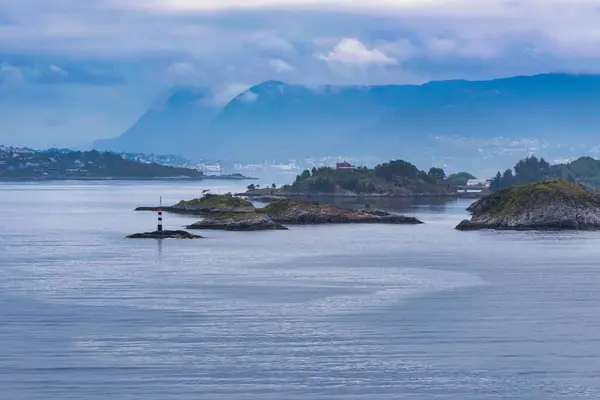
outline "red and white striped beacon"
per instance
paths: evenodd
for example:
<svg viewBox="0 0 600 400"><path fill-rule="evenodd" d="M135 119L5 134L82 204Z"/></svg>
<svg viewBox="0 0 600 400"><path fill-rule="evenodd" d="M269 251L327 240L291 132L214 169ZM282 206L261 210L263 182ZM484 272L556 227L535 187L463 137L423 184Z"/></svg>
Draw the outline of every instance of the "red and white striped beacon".
<svg viewBox="0 0 600 400"><path fill-rule="evenodd" d="M162 195L160 198L160 204L158 210L158 222L157 231L159 231L159 232L163 231L162 214Z"/></svg>

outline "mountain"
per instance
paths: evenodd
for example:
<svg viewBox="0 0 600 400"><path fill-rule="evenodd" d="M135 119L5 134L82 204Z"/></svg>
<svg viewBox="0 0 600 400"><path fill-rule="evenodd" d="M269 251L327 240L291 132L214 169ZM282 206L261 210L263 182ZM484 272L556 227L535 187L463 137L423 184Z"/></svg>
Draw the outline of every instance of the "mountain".
<svg viewBox="0 0 600 400"><path fill-rule="evenodd" d="M210 92L206 89L187 86L179 86L172 89L162 97L156 100L151 108L129 129L121 135L113 139L96 140L93 147L98 150L167 154L188 154L186 146L199 143L200 139L199 133L205 130L218 111L209 101ZM194 148L195 153L203 150Z"/></svg>
<svg viewBox="0 0 600 400"><path fill-rule="evenodd" d="M135 149L140 151L177 152L187 156L255 161L267 159L299 158L344 155L353 156L374 156L384 159L401 158L430 164L432 159L450 162L508 157L513 160L534 151L549 157L568 157L574 152L581 156L581 145L591 147L597 143L596 133L600 128L600 115L597 111L600 100L600 75L545 74L483 81L460 80L433 82L421 85L347 86L327 86L311 87L268 80L240 94L218 112L201 103L206 93L186 90L173 92L172 97L184 99L157 111L151 110L133 127L120 137L110 142L113 150Z"/></svg>
<svg viewBox="0 0 600 400"><path fill-rule="evenodd" d="M297 85L289 85L281 82L269 81L251 88L230 102L211 123L211 130L218 133L211 147L216 154L237 158L253 158L260 160L267 158L284 158L308 156L327 156L337 154L356 154L358 149L352 141L360 139L361 127L369 127L376 122L388 108L368 87L342 87L328 86L313 88Z"/></svg>

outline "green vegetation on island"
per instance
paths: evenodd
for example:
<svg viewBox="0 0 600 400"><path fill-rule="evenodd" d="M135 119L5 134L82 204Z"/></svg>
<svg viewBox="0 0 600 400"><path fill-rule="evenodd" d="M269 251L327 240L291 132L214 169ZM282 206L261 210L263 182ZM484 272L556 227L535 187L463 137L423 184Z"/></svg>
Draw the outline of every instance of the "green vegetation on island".
<svg viewBox="0 0 600 400"><path fill-rule="evenodd" d="M504 189L519 185L536 182L547 179L563 179L572 182L580 183L590 189L596 189L600 188L600 161L589 157L582 157L572 162L561 164L551 165L542 158L540 159L534 156L530 156L517 162L513 168L505 170L503 173L498 172L491 182L490 190L495 191Z"/></svg>
<svg viewBox="0 0 600 400"><path fill-rule="evenodd" d="M600 228L600 198L596 194L589 191L582 185L562 179L551 179L515 186L497 191L476 201L468 209L472 214L471 220L462 221L456 228L460 230L495 229L502 230L594 230Z"/></svg>
<svg viewBox="0 0 600 400"><path fill-rule="evenodd" d="M201 212L241 213L254 212L254 207L251 202L243 198L235 196L231 194L219 195L207 193L202 196L202 197L190 200L183 200L172 207L190 210L197 210Z"/></svg>
<svg viewBox="0 0 600 400"><path fill-rule="evenodd" d="M304 170L291 185L286 185L279 189L264 189L260 190L249 188L249 194L257 194L283 195L287 193L304 194L319 194L401 196L424 195L448 195L456 192L455 187L446 180L446 174L442 168L431 168L428 172L420 170L414 165L402 160L394 160L377 166L371 169L365 167L337 168L323 167L310 170Z"/></svg>

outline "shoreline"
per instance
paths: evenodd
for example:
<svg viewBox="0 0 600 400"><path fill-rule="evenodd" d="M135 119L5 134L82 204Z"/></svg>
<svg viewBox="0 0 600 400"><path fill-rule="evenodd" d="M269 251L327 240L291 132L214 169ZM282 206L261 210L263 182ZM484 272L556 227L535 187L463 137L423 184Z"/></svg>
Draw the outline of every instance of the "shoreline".
<svg viewBox="0 0 600 400"><path fill-rule="evenodd" d="M480 198L484 196L484 194L478 193L455 193L433 194L428 193L422 194L399 195L397 194L350 194L328 193L275 193L271 194L263 193L236 193L236 196L251 198L270 197L277 197L294 199L301 198L347 198L351 199L372 198Z"/></svg>
<svg viewBox="0 0 600 400"><path fill-rule="evenodd" d="M206 176L204 177L151 177L147 178L141 177L35 177L13 178L0 177L0 182L40 182L63 181L164 181L194 181L217 180L242 181L243 180L256 180L259 178L242 176L243 177L225 176L219 176L215 177L211 176Z"/></svg>

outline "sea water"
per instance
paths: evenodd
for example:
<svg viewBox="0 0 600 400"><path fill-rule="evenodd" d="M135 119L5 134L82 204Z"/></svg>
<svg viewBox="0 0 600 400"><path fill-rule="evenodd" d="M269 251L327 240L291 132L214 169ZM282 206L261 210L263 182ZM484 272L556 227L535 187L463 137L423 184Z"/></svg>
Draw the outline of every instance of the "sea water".
<svg viewBox="0 0 600 400"><path fill-rule="evenodd" d="M242 190L247 182L203 182L102 182L2 183L0 191L0 399L186 399L599 399L600 389L600 233L458 232L452 228L466 216L467 200L389 207L425 221L421 226L358 225L293 227L288 231L258 232L201 232L202 240L127 240L125 235L155 229L155 213L133 212L135 206L156 205L160 195L167 204L199 196L204 189L220 192ZM165 214L165 229L179 229L195 218Z"/></svg>

